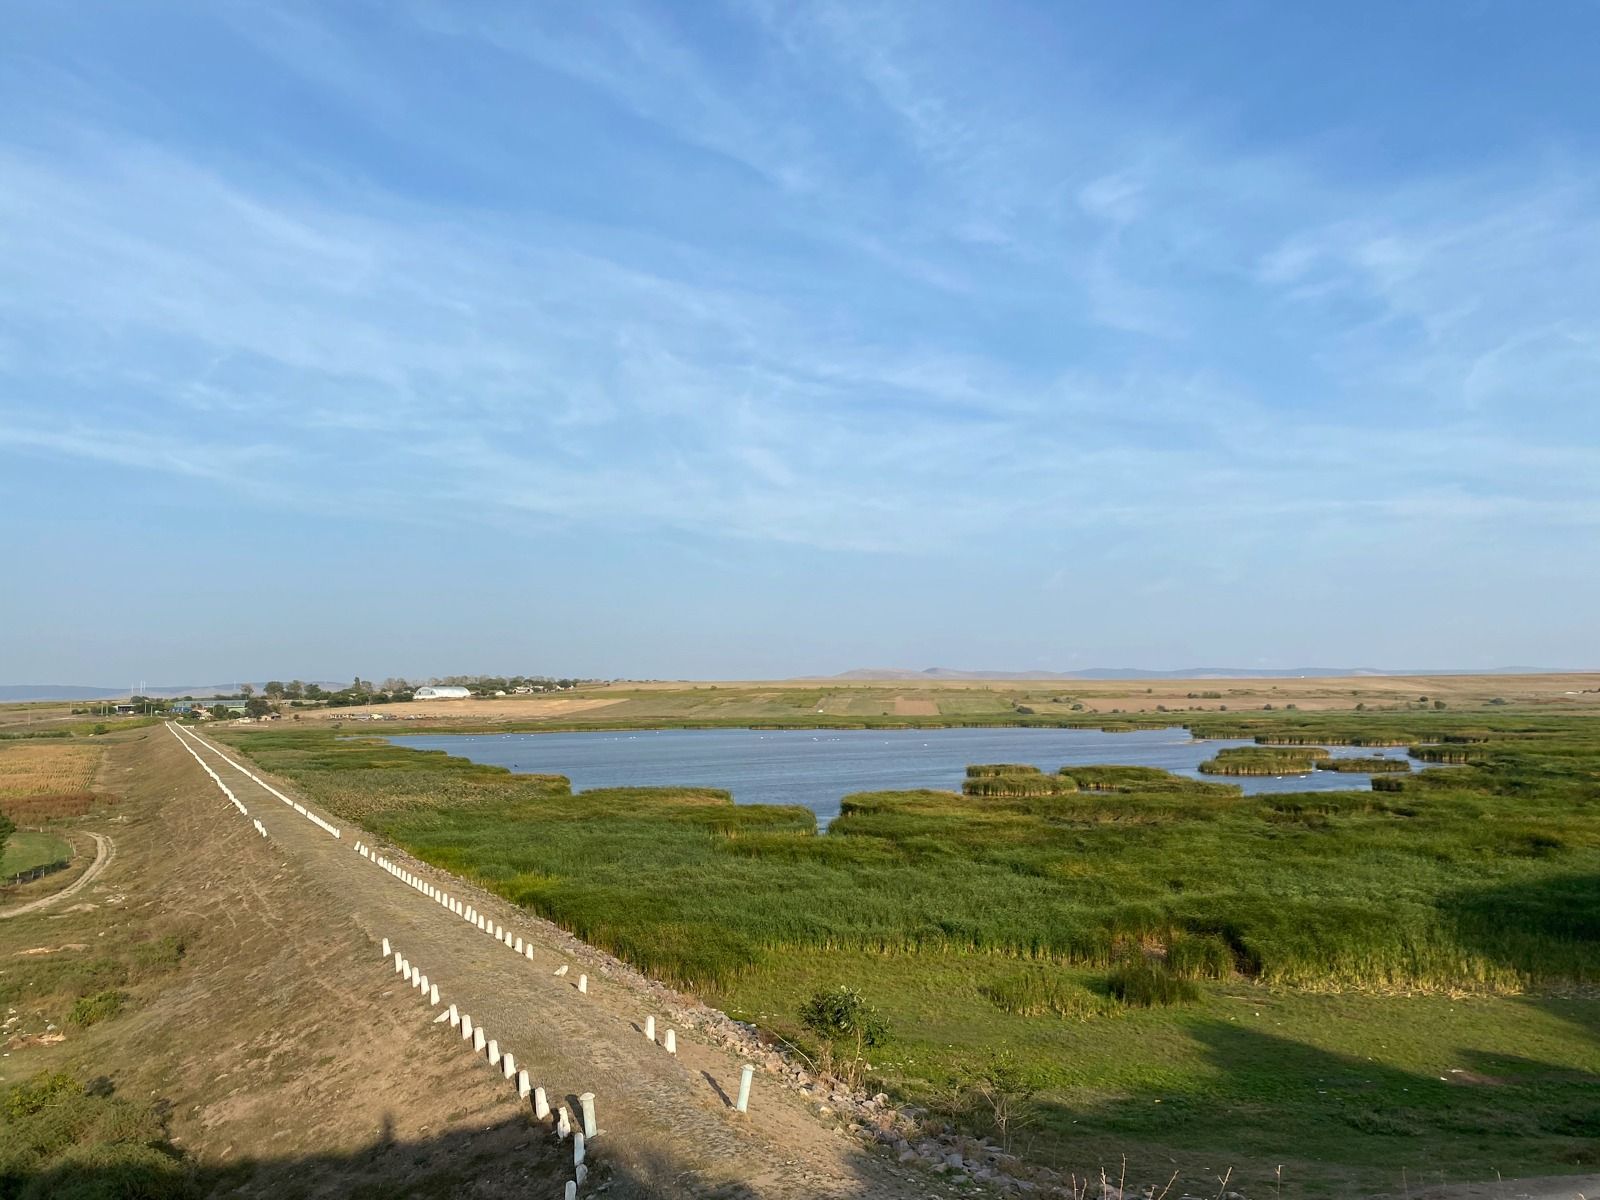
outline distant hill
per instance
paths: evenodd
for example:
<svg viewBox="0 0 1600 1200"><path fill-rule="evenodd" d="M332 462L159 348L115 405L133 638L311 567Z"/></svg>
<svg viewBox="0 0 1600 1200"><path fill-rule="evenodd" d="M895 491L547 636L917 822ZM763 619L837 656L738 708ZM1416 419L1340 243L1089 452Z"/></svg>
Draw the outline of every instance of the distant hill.
<svg viewBox="0 0 1600 1200"><path fill-rule="evenodd" d="M0 686L0 702L68 701L81 700L104 700L128 697L132 693L129 687L115 688L57 684L16 684ZM155 698L167 698L186 696L204 697L237 693L238 684L209 685L146 686L141 694Z"/></svg>
<svg viewBox="0 0 1600 1200"><path fill-rule="evenodd" d="M1281 669L1210 667L1167 670L1151 670L1131 668L1094 668L1068 672L1035 671L965 670L934 667L921 670L898 668L860 668L829 677L837 679L900 681L935 680L1113 680L1303 678L1381 676L1504 675L1563 673L1567 668L1506 667L1487 669L1381 669L1361 667L1339 668L1316 667Z"/></svg>

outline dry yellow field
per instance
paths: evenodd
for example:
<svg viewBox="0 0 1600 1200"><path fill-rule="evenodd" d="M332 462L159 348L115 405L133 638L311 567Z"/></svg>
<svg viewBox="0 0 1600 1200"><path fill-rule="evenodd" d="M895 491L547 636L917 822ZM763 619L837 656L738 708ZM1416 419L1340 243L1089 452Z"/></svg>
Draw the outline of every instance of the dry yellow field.
<svg viewBox="0 0 1600 1200"><path fill-rule="evenodd" d="M519 721L553 719L608 706L620 702L613 698L556 696L522 697L413 701L374 706L371 711L373 717L389 721L419 720L434 724L448 724L452 719L480 723L487 721ZM367 712L366 708L346 708L311 709L297 714L305 721L365 720Z"/></svg>
<svg viewBox="0 0 1600 1200"><path fill-rule="evenodd" d="M102 753L101 746L76 740L41 740L0 741L0 798L22 797L43 794L87 792L92 786Z"/></svg>

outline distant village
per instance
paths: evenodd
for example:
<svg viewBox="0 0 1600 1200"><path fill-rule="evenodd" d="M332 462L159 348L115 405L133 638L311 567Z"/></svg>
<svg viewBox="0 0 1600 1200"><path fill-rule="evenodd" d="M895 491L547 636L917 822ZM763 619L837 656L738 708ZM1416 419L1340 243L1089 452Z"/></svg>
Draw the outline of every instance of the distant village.
<svg viewBox="0 0 1600 1200"><path fill-rule="evenodd" d="M340 708L360 709L350 714L352 719L379 719L380 714L371 714L371 707L414 701L447 701L533 695L568 691L581 686L603 686L608 681L519 675L507 677L489 676L449 676L418 683L394 676L377 683L357 677L344 688L313 682L270 680L263 684L241 683L232 695L165 697L134 695L127 700L83 704L72 711L84 715L162 715L200 720L267 721L294 715L294 710Z"/></svg>

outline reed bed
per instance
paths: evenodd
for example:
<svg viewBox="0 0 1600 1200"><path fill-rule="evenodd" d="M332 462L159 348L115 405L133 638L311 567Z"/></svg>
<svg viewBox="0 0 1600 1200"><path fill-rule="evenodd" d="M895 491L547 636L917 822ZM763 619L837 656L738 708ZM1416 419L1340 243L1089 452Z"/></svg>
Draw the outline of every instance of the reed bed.
<svg viewBox="0 0 1600 1200"><path fill-rule="evenodd" d="M1409 773L1411 769L1410 763L1405 759L1380 756L1364 756L1360 757L1330 758L1319 760L1314 764L1317 770L1347 773L1365 773L1369 774L1392 773Z"/></svg>
<svg viewBox="0 0 1600 1200"><path fill-rule="evenodd" d="M1169 948L1186 971L1185 937L1219 937L1232 971L1309 989L1517 990L1546 983L1600 983L1600 943L1566 942L1564 933L1481 917L1461 925L1459 907L1490 881L1533 888L1556 871L1600 870L1600 817L1578 802L1600 746L1584 728L1524 742L1511 734L1482 748L1494 766L1418 775L1427 802L1385 802L1369 791L1244 797L1235 788L1108 767L973 775L967 783L997 790L976 796L934 791L867 794L847 798L827 837L818 837L809 810L733 805L725 795L700 789L629 789L573 794L564 779L521 777L442 756L305 732L239 735L240 747L349 819L360 820L442 867L464 873L676 985L724 985L774 955L802 949L982 951L1106 968L1129 936ZM1511 816L1552 840L1546 846L1508 834Z"/></svg>
<svg viewBox="0 0 1600 1200"><path fill-rule="evenodd" d="M1272 776L1307 773L1321 762L1329 758L1329 751L1321 747L1282 748L1261 746L1225 748L1212 758L1201 763L1198 769L1203 774L1229 776Z"/></svg>

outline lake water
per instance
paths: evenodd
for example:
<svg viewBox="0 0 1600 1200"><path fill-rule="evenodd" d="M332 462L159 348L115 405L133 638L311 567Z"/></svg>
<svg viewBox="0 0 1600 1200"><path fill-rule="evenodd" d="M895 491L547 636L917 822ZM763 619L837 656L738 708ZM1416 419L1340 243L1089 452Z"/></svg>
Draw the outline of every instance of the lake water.
<svg viewBox="0 0 1600 1200"><path fill-rule="evenodd" d="M510 734L403 735L389 738L396 746L439 751L520 772L566 775L576 790L626 786L703 786L729 790L737 803L794 804L811 808L824 826L839 814L841 798L853 792L929 788L959 790L969 763L1029 763L1051 772L1064 765L1106 764L1152 766L1183 775L1239 784L1247 793L1367 789L1370 775L1323 772L1281 777L1204 777L1196 767L1224 747L1254 744L1245 740L1194 740L1185 729L1173 728L1120 733L1084 729L972 728L907 730L764 730L742 729ZM1329 747L1335 757L1383 754L1404 758L1404 748Z"/></svg>

